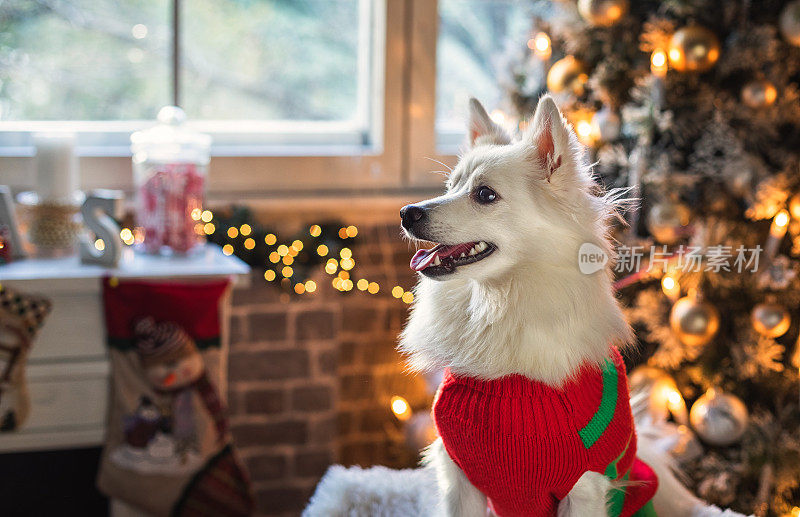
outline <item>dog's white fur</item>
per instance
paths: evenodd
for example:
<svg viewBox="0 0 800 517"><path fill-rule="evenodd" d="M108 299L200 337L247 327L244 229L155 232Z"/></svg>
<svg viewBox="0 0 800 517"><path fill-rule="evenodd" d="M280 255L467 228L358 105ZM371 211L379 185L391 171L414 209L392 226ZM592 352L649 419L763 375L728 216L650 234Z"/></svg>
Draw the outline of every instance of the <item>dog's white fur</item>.
<svg viewBox="0 0 800 517"><path fill-rule="evenodd" d="M408 232L411 238L451 244L478 241L490 242L498 248L483 260L459 267L448 276L433 278L420 275L410 319L401 335L400 349L408 355L412 369L423 370L447 366L456 374L490 380L516 373L558 387L588 361L602 362L612 345L624 346L632 341L632 333L612 292L610 268L584 275L578 268L578 252L582 243L592 243L610 254L609 220L617 214L615 197L599 195L575 134L550 96L542 97L531 124L517 142L491 120L475 98L470 101L469 148L449 177L445 195L418 204L427 214L424 226ZM486 512L486 497L477 490L449 457L439 439L428 449L428 461L435 466L447 516L483 516ZM607 477L587 472L559 505L559 516L605 516L607 496L612 487ZM490 186L500 198L487 206L477 203L473 194L479 186ZM672 476L668 470L656 466L659 474ZM665 506L658 515L675 515Z"/></svg>

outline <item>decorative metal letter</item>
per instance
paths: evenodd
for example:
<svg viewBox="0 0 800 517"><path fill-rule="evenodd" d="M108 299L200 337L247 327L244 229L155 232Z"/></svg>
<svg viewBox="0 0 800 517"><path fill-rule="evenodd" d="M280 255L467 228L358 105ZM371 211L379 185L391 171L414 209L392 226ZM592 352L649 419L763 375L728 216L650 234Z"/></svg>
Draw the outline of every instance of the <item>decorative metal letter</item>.
<svg viewBox="0 0 800 517"><path fill-rule="evenodd" d="M96 190L89 194L81 208L81 212L84 223L104 244L102 251L97 249L93 240L84 236L81 238L80 249L81 263L96 264L108 267L114 267L118 264L121 257L123 243L120 236L120 228L111 216L116 213L123 196L122 191L108 190Z"/></svg>

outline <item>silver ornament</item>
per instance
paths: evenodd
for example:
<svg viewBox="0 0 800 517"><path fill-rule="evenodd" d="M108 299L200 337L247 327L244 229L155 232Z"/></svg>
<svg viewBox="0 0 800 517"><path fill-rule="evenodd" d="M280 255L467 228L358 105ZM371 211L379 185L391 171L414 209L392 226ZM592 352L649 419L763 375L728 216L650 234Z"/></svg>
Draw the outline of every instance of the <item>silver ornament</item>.
<svg viewBox="0 0 800 517"><path fill-rule="evenodd" d="M734 395L723 392L719 389L711 388L694 403L690 412L690 423L702 440L711 445L722 446L730 445L738 441L744 433L748 423L748 411L744 403Z"/></svg>
<svg viewBox="0 0 800 517"><path fill-rule="evenodd" d="M786 5L780 15L779 20L779 25L780 31L785 40L791 44L796 46L800 46L800 0L794 0Z"/></svg>
<svg viewBox="0 0 800 517"><path fill-rule="evenodd" d="M769 106L773 104L777 98L777 88L769 81L763 79L761 80L755 80L748 83L741 89L741 98L744 104L752 108L761 108Z"/></svg>
<svg viewBox="0 0 800 517"><path fill-rule="evenodd" d="M690 223L691 211L688 207L680 203L670 202L660 202L651 207L647 215L646 221L648 230L655 240L660 243L670 245L674 244L687 234L687 230L686 226Z"/></svg>
<svg viewBox="0 0 800 517"><path fill-rule="evenodd" d="M780 337L788 331L791 325L791 319L788 310L780 304L771 302L756 305L753 309L751 315L751 322L755 330L760 334L767 337L774 338Z"/></svg>

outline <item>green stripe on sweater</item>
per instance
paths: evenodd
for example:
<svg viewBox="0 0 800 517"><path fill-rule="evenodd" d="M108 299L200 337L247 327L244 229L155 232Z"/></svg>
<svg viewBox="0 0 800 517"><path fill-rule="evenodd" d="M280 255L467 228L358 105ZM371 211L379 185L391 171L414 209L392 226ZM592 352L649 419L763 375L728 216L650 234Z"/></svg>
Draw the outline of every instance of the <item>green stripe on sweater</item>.
<svg viewBox="0 0 800 517"><path fill-rule="evenodd" d="M608 510L609 517L618 517L621 513L624 507L626 491L625 487L615 487L611 492ZM630 470L620 479L623 483L628 481Z"/></svg>
<svg viewBox="0 0 800 517"><path fill-rule="evenodd" d="M618 381L618 373L615 365L610 359L606 359L602 372L602 379L603 385L600 406L589 422L578 432L586 449L589 449L600 437L606 429L612 420L615 413L618 391L617 383Z"/></svg>

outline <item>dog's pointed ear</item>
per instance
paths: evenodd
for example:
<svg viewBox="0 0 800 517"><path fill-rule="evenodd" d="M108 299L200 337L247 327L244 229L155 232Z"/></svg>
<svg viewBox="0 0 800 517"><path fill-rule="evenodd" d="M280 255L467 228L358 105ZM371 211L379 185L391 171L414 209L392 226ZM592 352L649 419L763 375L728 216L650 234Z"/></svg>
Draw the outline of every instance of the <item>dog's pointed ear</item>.
<svg viewBox="0 0 800 517"><path fill-rule="evenodd" d="M486 111L479 101L474 98L469 99L469 107L468 144L471 149L479 145L493 144L496 145L504 145L510 143L511 139L507 132L490 118Z"/></svg>
<svg viewBox="0 0 800 517"><path fill-rule="evenodd" d="M545 171L545 177L548 181L559 167L569 151L571 128L562 115L551 95L544 95L540 99L534 116L525 133L524 140L532 145L535 158Z"/></svg>

